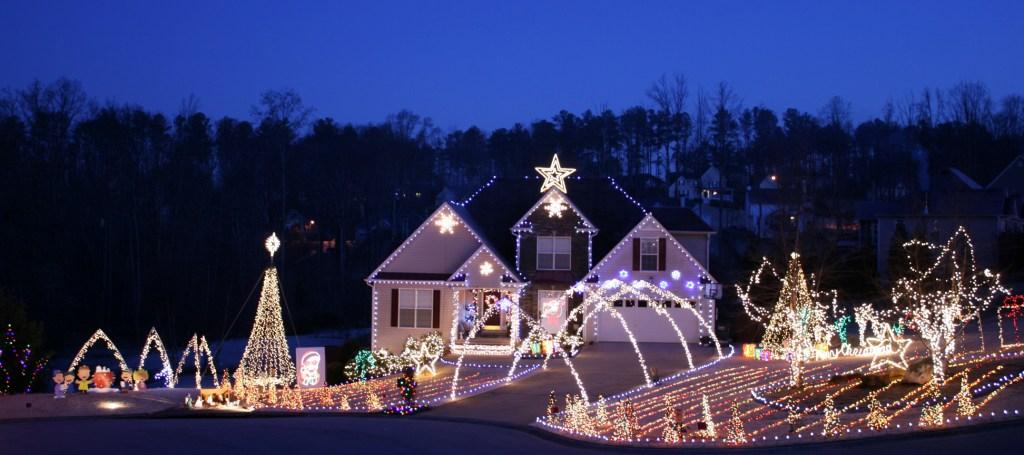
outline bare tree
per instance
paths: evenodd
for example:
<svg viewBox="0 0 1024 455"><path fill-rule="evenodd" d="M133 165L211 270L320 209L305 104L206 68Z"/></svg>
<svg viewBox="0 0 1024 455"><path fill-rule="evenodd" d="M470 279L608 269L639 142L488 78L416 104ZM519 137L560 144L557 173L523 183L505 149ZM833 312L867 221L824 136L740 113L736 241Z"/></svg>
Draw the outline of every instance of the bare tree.
<svg viewBox="0 0 1024 455"><path fill-rule="evenodd" d="M271 120L282 123L297 133L307 122L314 109L304 105L300 95L293 90L287 89L282 91L272 90L261 93L259 105L251 107L253 116L261 120Z"/></svg>
<svg viewBox="0 0 1024 455"><path fill-rule="evenodd" d="M708 98L703 89L704 88L698 88L695 110L695 121L694 130L697 147L706 144L706 133L710 122L709 118L711 109Z"/></svg>
<svg viewBox="0 0 1024 455"><path fill-rule="evenodd" d="M200 111L201 107L201 103L198 97L194 94L188 94L190 95L182 100L179 107L179 115L185 118L188 118Z"/></svg>
<svg viewBox="0 0 1024 455"><path fill-rule="evenodd" d="M987 87L981 82L962 81L949 90L950 104L952 120L961 123L986 125L991 118L992 102Z"/></svg>
<svg viewBox="0 0 1024 455"><path fill-rule="evenodd" d="M1024 135L1024 97L1018 94L1012 94L1002 98L1000 110L995 117L995 126L997 134L1006 136L1013 135Z"/></svg>
<svg viewBox="0 0 1024 455"><path fill-rule="evenodd" d="M832 96L820 112L821 121L825 124L838 126L845 131L852 131L851 108L851 103L839 96Z"/></svg>
<svg viewBox="0 0 1024 455"><path fill-rule="evenodd" d="M896 109L893 101L890 97L885 103L882 108L882 114L883 120L886 124L891 125L895 124L896 120Z"/></svg>
<svg viewBox="0 0 1024 455"><path fill-rule="evenodd" d="M684 74L676 74L670 79L664 74L657 80L656 80L646 92L646 96L657 106L659 110L667 112L672 115L676 115L685 111L686 101L688 97L688 83Z"/></svg>

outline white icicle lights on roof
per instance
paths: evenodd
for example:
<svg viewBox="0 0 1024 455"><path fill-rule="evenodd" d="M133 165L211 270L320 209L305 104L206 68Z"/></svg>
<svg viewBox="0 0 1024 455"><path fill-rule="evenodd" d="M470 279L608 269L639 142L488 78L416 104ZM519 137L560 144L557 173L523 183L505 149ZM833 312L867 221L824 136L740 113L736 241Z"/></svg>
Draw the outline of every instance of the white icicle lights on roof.
<svg viewBox="0 0 1024 455"><path fill-rule="evenodd" d="M295 380L295 367L292 361L285 333L280 300L277 269L272 265L265 270L261 294L253 327L239 366L243 373L245 383L262 386L288 386ZM267 238L267 245L272 257L277 248L270 249L271 239ZM270 238L277 239L273 234Z"/></svg>
<svg viewBox="0 0 1024 455"><path fill-rule="evenodd" d="M999 293L1008 294L1008 290L1000 285L1000 277L987 269L979 272L976 268L973 245L967 230L961 226L943 246L917 240L911 240L903 245L907 253L909 268L907 275L897 280L892 292L893 301L908 317L911 327L920 333L925 342L933 361L933 373L936 380L944 380L947 361L956 350L956 336L959 327L977 318ZM914 263L933 261L930 265Z"/></svg>

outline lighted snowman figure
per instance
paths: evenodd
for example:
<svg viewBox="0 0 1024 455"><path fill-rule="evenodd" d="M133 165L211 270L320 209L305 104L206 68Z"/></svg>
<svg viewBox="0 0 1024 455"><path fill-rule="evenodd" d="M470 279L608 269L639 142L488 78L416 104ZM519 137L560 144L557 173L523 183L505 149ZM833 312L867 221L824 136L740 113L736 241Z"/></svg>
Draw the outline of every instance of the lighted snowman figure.
<svg viewBox="0 0 1024 455"><path fill-rule="evenodd" d="M319 369L321 361L321 357L319 353L315 351L309 351L304 354L300 362L300 378L302 386L317 386L320 382L320 378Z"/></svg>

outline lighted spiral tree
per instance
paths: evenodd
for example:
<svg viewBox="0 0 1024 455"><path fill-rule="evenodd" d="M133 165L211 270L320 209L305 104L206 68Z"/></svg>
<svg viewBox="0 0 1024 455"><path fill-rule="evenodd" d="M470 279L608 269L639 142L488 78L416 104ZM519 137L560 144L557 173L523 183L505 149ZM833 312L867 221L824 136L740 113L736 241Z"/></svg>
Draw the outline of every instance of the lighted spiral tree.
<svg viewBox="0 0 1024 455"><path fill-rule="evenodd" d="M933 360L933 380L944 381L948 359L956 352L956 336L959 327L980 317L981 313L998 294L1009 294L1008 290L1000 284L1000 277L987 269L979 272L975 263L974 248L967 230L962 225L944 245L938 245L918 240L912 240L904 244L904 248L912 259L907 275L898 279L892 291L893 301L902 312L908 315L910 325L920 333ZM923 256L915 253L923 251L935 261L929 265L916 264L913 258Z"/></svg>
<svg viewBox="0 0 1024 455"><path fill-rule="evenodd" d="M738 294L749 317L765 327L765 334L761 344L775 355L783 355L789 359L791 367L790 384L795 387L803 387L803 364L812 358L817 344L830 342L835 326L829 322L836 313L836 292L815 292L808 284L799 259L799 254L794 252L788 265L786 275L781 279L782 285L774 304L770 309L767 305L759 305L753 302L750 290L756 285L761 284L764 274L769 271L777 280L779 276L766 258L752 276L746 287L738 286ZM829 304L823 303L826 299L831 299Z"/></svg>
<svg viewBox="0 0 1024 455"><path fill-rule="evenodd" d="M239 366L242 371L245 384L270 387L291 385L295 378L295 367L290 355L283 322L276 268L271 264L265 271L261 294L253 327ZM280 242L274 233L266 241L265 245L273 261L273 255L280 246Z"/></svg>
<svg viewBox="0 0 1024 455"><path fill-rule="evenodd" d="M425 409L425 406L416 401L416 391L418 384L415 378L415 368L411 367L406 367L396 381L396 386L399 390L402 401L386 408L384 412L390 415L408 415Z"/></svg>

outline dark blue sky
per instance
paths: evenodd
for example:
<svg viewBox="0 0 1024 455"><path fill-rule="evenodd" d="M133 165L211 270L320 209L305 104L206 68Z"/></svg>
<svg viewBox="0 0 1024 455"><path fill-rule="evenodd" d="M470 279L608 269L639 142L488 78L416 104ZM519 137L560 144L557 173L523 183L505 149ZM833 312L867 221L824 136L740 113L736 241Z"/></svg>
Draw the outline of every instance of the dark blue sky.
<svg viewBox="0 0 1024 455"><path fill-rule="evenodd" d="M660 74L680 72L709 91L721 79L731 84L746 106L762 104L778 110L793 106L816 114L829 97L839 94L851 100L856 121L876 116L887 99L903 97L926 86L947 88L962 79L983 80L997 99L1007 93L1024 91L1024 6L1019 2L862 1L750 2L557 1L451 2L277 2L161 2L7 1L0 12L0 87L20 88L37 78L47 82L63 75L80 80L95 99L138 104L173 114L185 97L195 93L207 114L247 117L260 92L269 88L294 88L319 115L345 122L379 121L404 107L431 118L444 129L475 124L488 129L549 117L562 108L575 112L608 106L616 111L646 101L644 91Z"/></svg>

